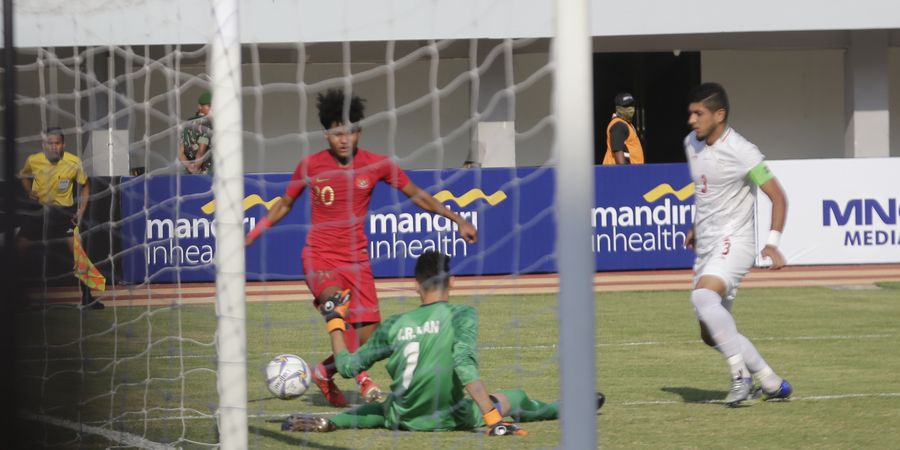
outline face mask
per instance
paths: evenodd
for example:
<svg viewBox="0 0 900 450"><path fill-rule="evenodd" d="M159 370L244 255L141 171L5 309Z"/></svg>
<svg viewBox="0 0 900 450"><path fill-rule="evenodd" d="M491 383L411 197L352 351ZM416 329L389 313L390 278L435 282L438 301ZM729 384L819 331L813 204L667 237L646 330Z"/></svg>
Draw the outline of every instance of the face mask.
<svg viewBox="0 0 900 450"><path fill-rule="evenodd" d="M628 107L624 107L618 106L620 107L616 107L616 114L628 120L632 119L635 113L635 107L633 106Z"/></svg>

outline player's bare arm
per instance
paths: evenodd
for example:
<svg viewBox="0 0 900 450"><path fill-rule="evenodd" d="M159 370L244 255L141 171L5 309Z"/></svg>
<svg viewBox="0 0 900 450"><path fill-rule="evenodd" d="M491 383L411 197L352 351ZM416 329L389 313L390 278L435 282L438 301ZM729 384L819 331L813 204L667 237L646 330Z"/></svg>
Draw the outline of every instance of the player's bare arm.
<svg viewBox="0 0 900 450"><path fill-rule="evenodd" d="M769 269L778 270L785 266L786 261L783 255L778 248L781 234L784 228L787 210L787 198L785 192L776 178L772 178L760 185L760 189L768 196L772 204L770 234L766 245L761 252L761 256L765 258L769 258L773 261Z"/></svg>
<svg viewBox="0 0 900 450"><path fill-rule="evenodd" d="M34 201L39 201L38 195L33 189L33 178L29 177L22 177L21 180L24 189L28 196L28 198Z"/></svg>
<svg viewBox="0 0 900 450"><path fill-rule="evenodd" d="M436 199L431 195L417 186L413 182L409 182L401 191L419 207L426 211L446 217L458 225L459 233L468 243L473 244L477 242L477 230L473 225L451 210L447 209Z"/></svg>
<svg viewBox="0 0 900 450"><path fill-rule="evenodd" d="M692 224L688 231L685 240L685 248L689 249L693 249L695 244L695 234L694 227Z"/></svg>
<svg viewBox="0 0 900 450"><path fill-rule="evenodd" d="M295 199L285 193L279 200L269 211L266 216L259 222L255 228L248 233L245 239L245 246L249 246L267 229L275 225L287 215L292 209Z"/></svg>

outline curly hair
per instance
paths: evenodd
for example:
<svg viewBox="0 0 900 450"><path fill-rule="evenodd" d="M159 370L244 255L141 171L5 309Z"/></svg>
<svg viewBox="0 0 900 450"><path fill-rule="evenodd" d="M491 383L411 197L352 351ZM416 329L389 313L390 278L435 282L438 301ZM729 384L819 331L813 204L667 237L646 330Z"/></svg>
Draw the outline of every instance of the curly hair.
<svg viewBox="0 0 900 450"><path fill-rule="evenodd" d="M343 90L335 89L330 89L323 93L319 93L317 97L317 106L319 114L319 119L322 125L326 130L332 127L333 124L345 124L345 95ZM354 94L350 99L347 115L350 123L357 123L364 118L365 100Z"/></svg>

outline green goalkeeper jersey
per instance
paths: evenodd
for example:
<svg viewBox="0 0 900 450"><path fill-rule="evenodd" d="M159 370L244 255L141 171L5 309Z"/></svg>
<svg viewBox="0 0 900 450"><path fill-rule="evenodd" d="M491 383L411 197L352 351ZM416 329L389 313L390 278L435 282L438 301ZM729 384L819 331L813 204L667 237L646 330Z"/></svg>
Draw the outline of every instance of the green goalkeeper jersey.
<svg viewBox="0 0 900 450"><path fill-rule="evenodd" d="M343 377L351 377L369 368L377 361L387 359L386 367L392 379L391 393L384 405L385 427L392 429L417 430L439 430L470 429L478 425L479 417L465 396L465 385L479 379L475 349L477 333L477 317L474 307L438 302L420 306L412 311L392 316L381 324L366 343L353 353L344 351L336 355L337 370Z"/></svg>

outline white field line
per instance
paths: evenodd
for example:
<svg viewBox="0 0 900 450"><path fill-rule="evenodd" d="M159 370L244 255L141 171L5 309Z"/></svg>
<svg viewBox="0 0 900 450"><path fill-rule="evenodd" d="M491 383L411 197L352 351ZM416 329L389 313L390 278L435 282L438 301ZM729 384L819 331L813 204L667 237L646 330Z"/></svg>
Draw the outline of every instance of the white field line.
<svg viewBox="0 0 900 450"><path fill-rule="evenodd" d="M895 398L900 397L900 392L890 392L886 393L866 393L842 394L815 396L793 396L787 400L773 400L773 402L819 401L838 400L856 398ZM656 401L627 401L618 404L624 406L642 406L665 405L690 404L724 404L723 400L682 401L674 400L658 400Z"/></svg>
<svg viewBox="0 0 900 450"><path fill-rule="evenodd" d="M215 415L181 415L177 416L172 416L154 417L143 419L124 419L96 421L86 422L93 424L107 424L114 423L118 424L151 422L185 420L212 420L217 419ZM268 414L261 413L257 414L247 414L248 419L285 419L292 413ZM319 416L330 416L339 414L344 411L307 412L298 411L297 414L307 414ZM352 406L360 406L358 405L349 405Z"/></svg>
<svg viewBox="0 0 900 450"><path fill-rule="evenodd" d="M20 411L19 416L28 420L36 421L71 430L81 433L86 433L100 436L108 440L131 447L152 450L165 450L176 448L163 444L154 442L133 434L119 431L115 431L107 429L53 417L33 414L28 412Z"/></svg>
<svg viewBox="0 0 900 450"><path fill-rule="evenodd" d="M771 337L763 337L753 338L752 341L780 342L799 341L853 340L879 339L892 338L894 334L868 334L866 335L837 335L815 336ZM701 343L699 339L694 340L672 341L644 341L613 343L599 343L595 346L599 348L621 347L683 345ZM539 345L507 346L480 346L479 350L491 351L504 350L529 350L556 349L558 344L537 344ZM115 359L110 356L91 356L82 358L75 357L51 358L45 361L52 362L79 361L109 361ZM192 355L176 356L172 355L162 356L151 356L147 359L155 360L190 359L214 359L216 354L205 354L203 355ZM19 359L18 361L24 363L45 362L43 358ZM323 355L331 353L324 351L308 351L303 354L312 355ZM267 356L275 356L285 352L264 352L256 355ZM133 358L133 356L123 355L116 359L124 359Z"/></svg>
<svg viewBox="0 0 900 450"><path fill-rule="evenodd" d="M818 401L839 400L857 398L895 398L900 397L900 392L890 392L886 393L863 393L814 396L792 397L788 400L779 402ZM659 400L655 401L629 401L618 403L608 401L606 405L637 406L673 405L684 404L723 404L722 400L687 401L667 400ZM144 419L113 420L116 424L126 423L135 423L184 420L215 420L215 415L200 415L190 416L181 415L177 416L155 417ZM258 414L248 414L248 419L280 419L288 417L289 413L269 414L260 413ZM334 411L326 412L296 412L298 413L325 416L335 415L341 413ZM109 424L111 421L93 421L87 423L100 424Z"/></svg>

